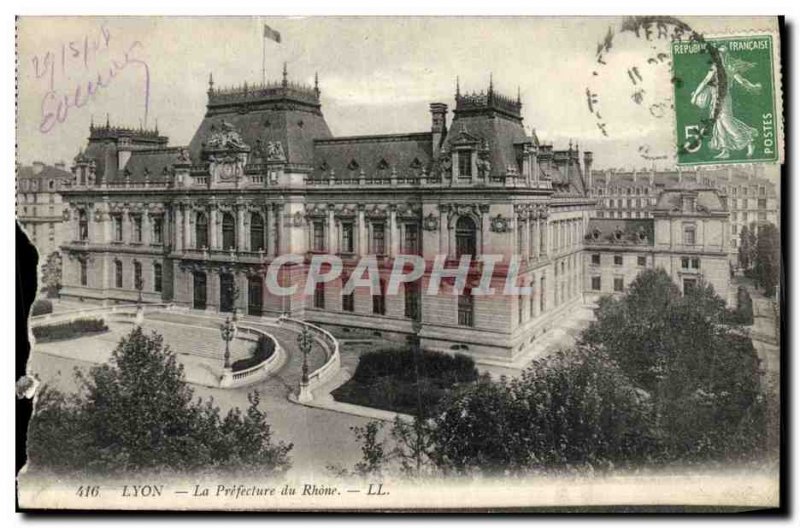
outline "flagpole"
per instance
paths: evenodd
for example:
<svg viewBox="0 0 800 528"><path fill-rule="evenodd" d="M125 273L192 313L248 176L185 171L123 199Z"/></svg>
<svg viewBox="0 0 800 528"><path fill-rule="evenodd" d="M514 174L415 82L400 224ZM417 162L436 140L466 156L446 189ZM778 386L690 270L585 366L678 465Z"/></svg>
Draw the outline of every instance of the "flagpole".
<svg viewBox="0 0 800 528"><path fill-rule="evenodd" d="M265 58L266 52L266 39L263 33L263 27L262 30L262 84L266 86L266 62Z"/></svg>

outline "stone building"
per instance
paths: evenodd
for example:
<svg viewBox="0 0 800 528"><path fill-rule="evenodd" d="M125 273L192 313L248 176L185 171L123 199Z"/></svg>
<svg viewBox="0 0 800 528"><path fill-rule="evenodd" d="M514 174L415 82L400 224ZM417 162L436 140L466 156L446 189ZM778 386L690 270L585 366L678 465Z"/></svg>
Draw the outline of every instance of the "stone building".
<svg viewBox="0 0 800 528"><path fill-rule="evenodd" d="M66 205L62 199L61 191L72 183L73 176L65 167L64 163L57 163L53 167L40 162L35 162L30 166L19 166L17 170L16 191L16 216L21 226L26 232L37 249L41 263L49 256L59 251L60 246L65 242L63 226L63 216Z"/></svg>
<svg viewBox="0 0 800 528"><path fill-rule="evenodd" d="M592 176L591 195L597 199L596 218L652 218L658 197L663 190L688 184L701 184L717 189L730 214L729 249L731 257L735 259L739 244L739 234L743 226L755 224L756 232L760 224L766 223L779 224L779 200L774 183L763 175L763 167L754 165L749 167L704 168L678 169L666 171L630 171L594 170Z"/></svg>
<svg viewBox="0 0 800 528"><path fill-rule="evenodd" d="M642 270L654 267L664 268L683 292L695 286L703 278L729 305L734 302L734 293L730 286L729 244L730 240L728 214L724 201L717 190L707 185L686 182L660 192L648 218L636 219L593 218L589 223L584 260L586 270L584 287L587 292L587 301L596 301L601 295L621 295Z"/></svg>
<svg viewBox="0 0 800 528"><path fill-rule="evenodd" d="M74 159L74 183L64 194L69 203L64 295L107 302L132 302L140 294L148 302L170 302L200 310L276 316L287 313L325 326L340 335L402 340L416 334L425 348L462 352L483 360L512 361L534 346L538 337L584 302L584 292L591 292L587 246L596 201L588 192L593 154L571 147L559 151L524 131L520 99L500 95L491 82L486 91L466 94L457 85L452 115L445 103L431 103L429 130L422 132L335 138L323 117L319 85L305 86L289 82L285 69L281 82L220 89L209 79L207 110L188 146L172 148L159 132L110 126L92 126L86 149ZM300 288L290 295L279 295L267 285L278 262L277 285L304 284L311 258L317 254L335 254L343 260L344 274L306 294ZM466 288L456 295L454 282L446 280L438 295L424 295L439 254L448 269L457 268L460 257L472 256ZM652 265L680 266L680 256L700 250L673 242L659 224L650 230ZM420 255L427 264L420 280L404 285L396 295L385 294L390 271L400 255ZM717 240L704 220L725 223L715 208L711 218L705 191L696 191L696 208L679 209L696 223L703 250L717 251ZM375 256L381 276L378 289L359 287L350 295L341 290L364 256ZM494 295L473 295L486 266L477 259L492 255L500 256L491 279ZM503 289L513 255L521 257L517 284L531 290L506 295ZM665 201L662 224L681 226Z"/></svg>

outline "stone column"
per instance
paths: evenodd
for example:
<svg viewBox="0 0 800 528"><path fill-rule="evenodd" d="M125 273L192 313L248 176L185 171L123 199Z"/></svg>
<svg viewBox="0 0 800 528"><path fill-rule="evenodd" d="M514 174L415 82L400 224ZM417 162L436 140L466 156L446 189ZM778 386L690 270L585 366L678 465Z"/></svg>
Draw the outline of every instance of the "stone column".
<svg viewBox="0 0 800 528"><path fill-rule="evenodd" d="M523 228L523 240L524 238L523 247L523 253L522 257L528 259L531 253L530 248L531 248L530 231L530 220L526 218L525 224Z"/></svg>
<svg viewBox="0 0 800 528"><path fill-rule="evenodd" d="M279 203L275 205L275 214L277 219L276 228L277 239L276 244L277 254L284 254L287 250L288 233L285 232L286 229L284 219L284 205Z"/></svg>
<svg viewBox="0 0 800 528"><path fill-rule="evenodd" d="M196 240L193 244L193 238L192 227L195 221L194 211L187 205L181 205L182 213L182 224L181 228L183 229L183 249L191 248L196 245Z"/></svg>
<svg viewBox="0 0 800 528"><path fill-rule="evenodd" d="M267 207L266 224L265 229L266 227L267 240L266 251L269 256L276 256L278 249L276 243L277 241L275 221L275 208L274 204L268 204Z"/></svg>
<svg viewBox="0 0 800 528"><path fill-rule="evenodd" d="M245 235L246 230L245 225L246 206L243 204L237 204L236 209L236 246L238 251L246 251L250 248L247 247L247 238Z"/></svg>
<svg viewBox="0 0 800 528"><path fill-rule="evenodd" d="M358 207L357 220L356 251L359 256L363 256L367 254L368 249L367 240L367 234L365 214L365 208L364 204L359 204Z"/></svg>
<svg viewBox="0 0 800 528"><path fill-rule="evenodd" d="M142 231L141 242L145 245L149 245L152 239L151 234L151 228L152 224L149 211L146 210L142 212L141 219L141 227Z"/></svg>
<svg viewBox="0 0 800 528"><path fill-rule="evenodd" d="M449 227L447 221L447 212L450 206L443 205L439 205L439 254L444 254L449 255Z"/></svg>
<svg viewBox="0 0 800 528"><path fill-rule="evenodd" d="M218 242L217 230L218 224L218 209L215 207L213 207L210 212L209 219L210 217L209 228L208 227L209 234L209 249L214 250L219 249Z"/></svg>
<svg viewBox="0 0 800 528"><path fill-rule="evenodd" d="M178 253L184 249L183 226L183 213L180 205L176 205L173 210L173 220L172 233L174 233L174 248Z"/></svg>
<svg viewBox="0 0 800 528"><path fill-rule="evenodd" d="M390 257L395 257L400 253L399 242L399 235L397 223L397 213L395 205L390 205L389 210L389 242L387 254L388 253Z"/></svg>
<svg viewBox="0 0 800 528"><path fill-rule="evenodd" d="M336 237L334 211L334 204L329 204L328 206L326 223L327 239L326 250L331 254L336 254L338 251L338 245L336 242Z"/></svg>

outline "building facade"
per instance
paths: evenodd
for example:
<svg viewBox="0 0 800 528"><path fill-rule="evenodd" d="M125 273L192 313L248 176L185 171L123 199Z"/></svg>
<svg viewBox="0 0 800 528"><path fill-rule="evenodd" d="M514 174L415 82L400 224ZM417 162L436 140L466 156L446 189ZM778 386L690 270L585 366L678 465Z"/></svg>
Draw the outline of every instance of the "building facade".
<svg viewBox="0 0 800 528"><path fill-rule="evenodd" d="M642 270L655 267L663 268L684 293L704 281L712 286L717 294L730 305L734 302L735 293L730 286L729 244L730 240L728 214L724 201L716 189L701 184L684 183L660 192L655 205L650 211L651 218L633 219L595 218L590 221L584 260L586 276L584 287L587 292L587 300L595 300L604 295L621 295Z"/></svg>
<svg viewBox="0 0 800 528"><path fill-rule="evenodd" d="M739 248L739 233L744 226L758 230L758 226L765 223L779 224L779 200L775 184L763 175L761 165L747 167L704 168L678 169L667 171L614 171L610 170L592 171L591 195L597 199L596 218L652 218L661 192L667 189L689 185L703 185L717 190L729 213L730 229L729 251L734 259Z"/></svg>
<svg viewBox="0 0 800 528"><path fill-rule="evenodd" d="M67 205L62 198L62 191L73 183L73 174L65 169L63 162L50 167L40 162L35 162L30 166L21 166L17 167L16 196L16 216L21 226L37 249L41 264L52 255L60 252L60 247L66 240L64 236L64 212Z"/></svg>
<svg viewBox="0 0 800 528"><path fill-rule="evenodd" d="M289 82L285 69L281 82L220 89L209 79L207 111L188 146L173 147L156 131L92 125L86 149L75 158L73 185L64 193L69 205L63 295L109 302L131 302L141 293L146 302L166 301L200 310L244 312L255 316L289 314L323 325L340 335L377 337L401 340L416 334L425 348L466 353L480 360L511 361L534 346L538 337L584 302L584 293L591 292L586 257L595 205L589 186L593 154L571 147L558 151L523 130L520 100L498 94L491 83L485 92L463 94L457 85L452 116L444 103L430 103L430 130L423 132L334 138L322 113L319 84L304 86ZM312 256L331 253L342 259L344 272L338 279L319 285L307 296L300 287L292 295L274 295L267 271L288 255L301 258L278 267L277 285L304 284ZM462 257L471 257L466 287L460 292L446 279L438 295L426 295L431 270L441 254L447 268L457 268ZM387 295L386 286L395 261L404 254L424 257L427 269L419 280L403 285L397 295ZM359 287L347 294L342 288L366 255L375 257L380 276L378 289ZM673 249L689 255L698 248L678 247L655 227L652 265L669 265ZM500 257L489 282L495 295L473 295L485 267L478 259L490 254ZM514 256L519 256L518 285L530 288L524 293L504 294L508 268ZM685 213L701 224L699 208ZM664 214L664 222L676 222L670 210Z"/></svg>

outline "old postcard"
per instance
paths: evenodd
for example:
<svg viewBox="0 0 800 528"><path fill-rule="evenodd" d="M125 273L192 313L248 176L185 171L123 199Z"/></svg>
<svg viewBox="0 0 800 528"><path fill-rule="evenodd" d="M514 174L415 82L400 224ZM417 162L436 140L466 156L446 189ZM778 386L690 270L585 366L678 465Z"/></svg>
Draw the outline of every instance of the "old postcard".
<svg viewBox="0 0 800 528"><path fill-rule="evenodd" d="M17 21L17 224L36 249L38 285L17 312L27 320L31 349L18 351L27 368L16 392L34 405L25 439L26 462L17 477L21 509L138 510L297 510L504 511L550 508L770 509L780 507L782 268L781 170L785 159L780 18L634 16L630 17L20 17Z"/></svg>

